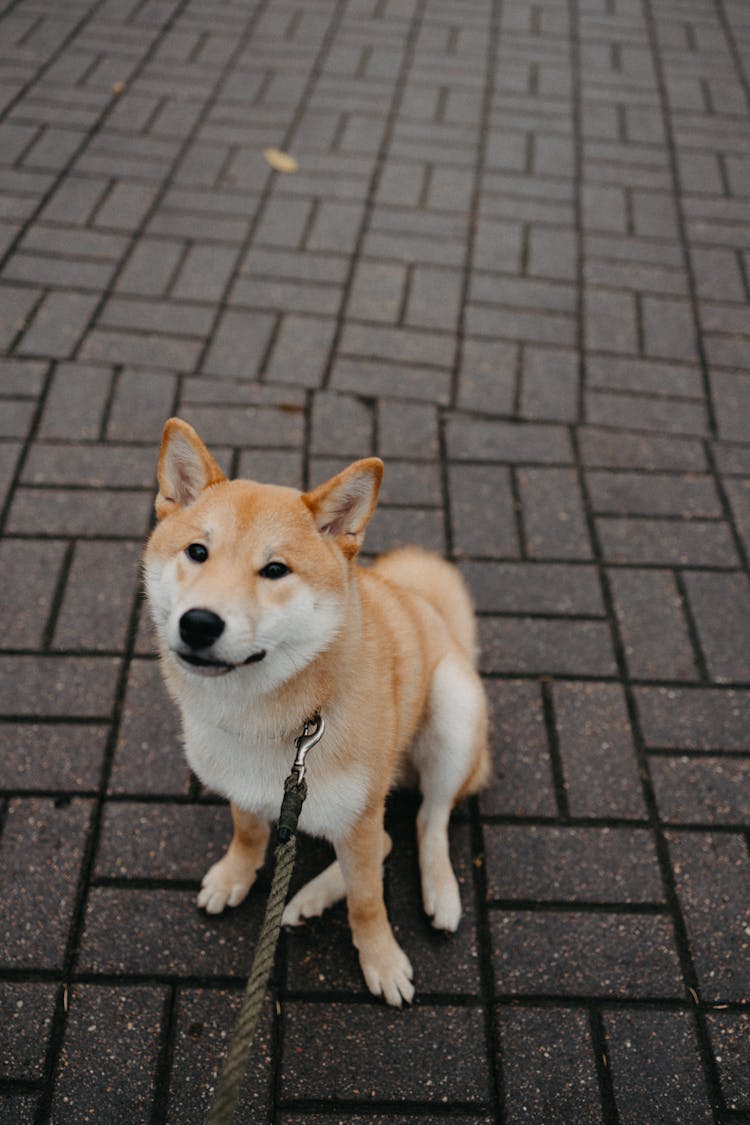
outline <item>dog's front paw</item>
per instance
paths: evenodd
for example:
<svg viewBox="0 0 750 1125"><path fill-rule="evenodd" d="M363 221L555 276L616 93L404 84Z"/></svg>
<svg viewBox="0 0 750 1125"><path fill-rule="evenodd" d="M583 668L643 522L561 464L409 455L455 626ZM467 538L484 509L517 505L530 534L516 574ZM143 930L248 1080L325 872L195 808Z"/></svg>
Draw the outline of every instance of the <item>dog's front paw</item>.
<svg viewBox="0 0 750 1125"><path fill-rule="evenodd" d="M227 855L211 867L203 878L196 904L210 914L217 914L222 912L226 906L235 907L243 901L255 881L255 871L249 871L246 867Z"/></svg>
<svg viewBox="0 0 750 1125"><path fill-rule="evenodd" d="M340 864L336 861L297 892L285 907L282 921L282 925L297 926L307 919L320 916L327 909L345 897L345 887Z"/></svg>
<svg viewBox="0 0 750 1125"><path fill-rule="evenodd" d="M394 938L390 937L387 943L378 943L378 948L373 947L359 952L360 963L368 988L374 995L383 997L390 1006L401 1007L403 1002L411 1003L415 990L412 982L413 970L409 960Z"/></svg>

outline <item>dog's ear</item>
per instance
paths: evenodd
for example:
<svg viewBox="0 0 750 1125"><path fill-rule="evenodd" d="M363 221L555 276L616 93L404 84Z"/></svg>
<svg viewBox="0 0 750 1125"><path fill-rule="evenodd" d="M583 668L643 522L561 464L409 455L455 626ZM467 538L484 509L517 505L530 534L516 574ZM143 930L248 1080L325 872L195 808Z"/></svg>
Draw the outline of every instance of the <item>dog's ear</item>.
<svg viewBox="0 0 750 1125"><path fill-rule="evenodd" d="M205 488L226 479L212 456L193 428L187 423L178 418L170 418L164 426L157 470L159 489L155 504L156 515L159 520L179 509L192 503Z"/></svg>
<svg viewBox="0 0 750 1125"><path fill-rule="evenodd" d="M363 544L365 529L375 508L383 472L383 463L377 458L369 458L354 463L345 470L309 493L303 494L302 499L310 511L321 534L336 538L344 554L349 558L355 557Z"/></svg>

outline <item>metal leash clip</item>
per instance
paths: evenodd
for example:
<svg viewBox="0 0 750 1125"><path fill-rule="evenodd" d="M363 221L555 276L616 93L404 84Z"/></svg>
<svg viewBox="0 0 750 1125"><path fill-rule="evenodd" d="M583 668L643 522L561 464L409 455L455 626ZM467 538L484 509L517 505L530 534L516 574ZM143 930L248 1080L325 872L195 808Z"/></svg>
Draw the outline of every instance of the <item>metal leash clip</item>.
<svg viewBox="0 0 750 1125"><path fill-rule="evenodd" d="M305 759L307 754L321 739L325 730L325 722L320 714L316 714L313 718L306 721L302 732L295 740L296 756L292 768L296 774L298 785L303 781L305 774Z"/></svg>

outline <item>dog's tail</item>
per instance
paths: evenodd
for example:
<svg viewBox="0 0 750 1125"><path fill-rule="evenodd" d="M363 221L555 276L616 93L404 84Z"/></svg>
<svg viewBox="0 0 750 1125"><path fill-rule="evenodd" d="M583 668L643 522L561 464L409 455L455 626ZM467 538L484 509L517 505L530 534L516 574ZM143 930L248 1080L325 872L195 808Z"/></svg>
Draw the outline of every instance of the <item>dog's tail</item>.
<svg viewBox="0 0 750 1125"><path fill-rule="evenodd" d="M465 583L457 568L434 553L415 546L395 550L378 558L372 569L392 582L423 597L444 619L452 636L471 662L476 663L478 649L476 623L473 604Z"/></svg>

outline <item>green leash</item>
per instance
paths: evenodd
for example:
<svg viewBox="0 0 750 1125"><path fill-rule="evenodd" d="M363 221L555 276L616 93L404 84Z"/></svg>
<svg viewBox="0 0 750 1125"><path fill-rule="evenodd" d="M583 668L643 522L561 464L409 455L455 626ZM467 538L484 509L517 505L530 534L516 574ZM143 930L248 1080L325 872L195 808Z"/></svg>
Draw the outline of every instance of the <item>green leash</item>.
<svg viewBox="0 0 750 1125"><path fill-rule="evenodd" d="M284 784L284 795L278 822L274 873L261 931L233 1037L206 1121L206 1125L230 1125L238 1100L247 1062L247 1054L255 1034L268 982L273 966L283 913L295 860L297 823L308 791L304 778L306 754L322 737L326 725L319 714L311 720L306 721L302 733L295 741L296 757L291 771Z"/></svg>

